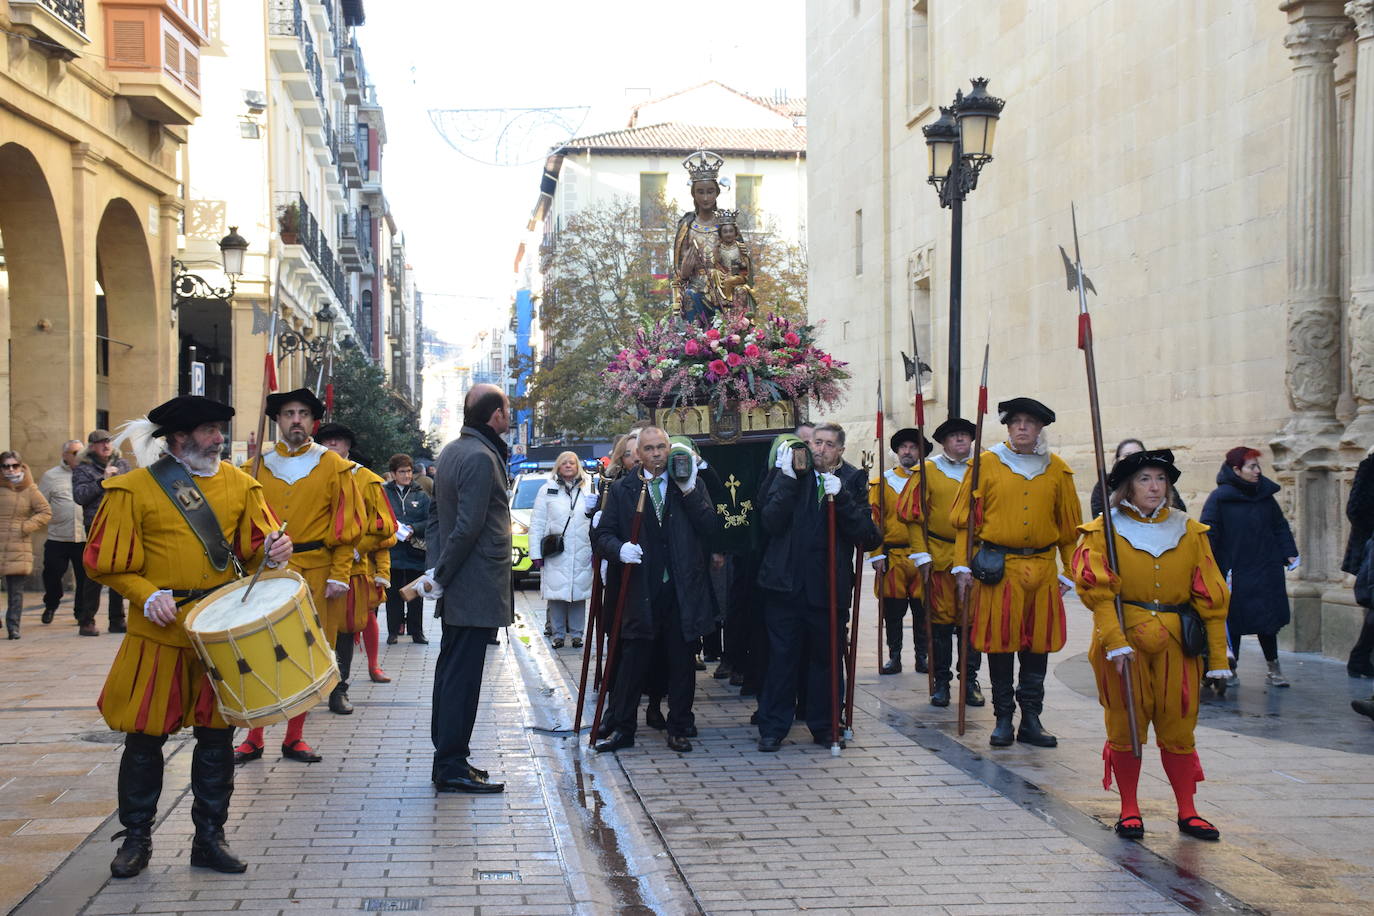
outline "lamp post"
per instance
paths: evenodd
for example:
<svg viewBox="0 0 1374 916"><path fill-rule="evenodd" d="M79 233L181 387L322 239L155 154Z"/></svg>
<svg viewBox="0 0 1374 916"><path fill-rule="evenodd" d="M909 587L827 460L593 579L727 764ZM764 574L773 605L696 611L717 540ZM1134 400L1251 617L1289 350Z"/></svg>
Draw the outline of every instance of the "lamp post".
<svg viewBox="0 0 1374 916"><path fill-rule="evenodd" d="M172 258L172 306L174 310L185 304L196 302L216 302L227 305L232 299L236 291L236 282L243 272L244 257L249 245L246 239L237 233L237 226L231 226L229 233L219 241L223 271L229 282L227 287L216 287L199 274L191 273L186 270L187 265L176 258Z"/></svg>
<svg viewBox="0 0 1374 916"><path fill-rule="evenodd" d="M972 91L967 95L959 90L951 107L940 107L941 116L937 121L923 128L929 155L928 182L935 187L941 207L951 209L950 303L949 307L948 404L951 419L960 415L962 245L962 208L965 197L976 188L981 168L993 159L991 152L997 123L1005 102L986 93L987 78L972 79Z"/></svg>

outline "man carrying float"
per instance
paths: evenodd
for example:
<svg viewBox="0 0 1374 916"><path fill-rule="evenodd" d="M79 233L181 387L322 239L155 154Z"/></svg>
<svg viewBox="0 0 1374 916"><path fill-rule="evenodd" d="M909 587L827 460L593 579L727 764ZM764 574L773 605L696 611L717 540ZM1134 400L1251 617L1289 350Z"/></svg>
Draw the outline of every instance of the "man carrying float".
<svg viewBox="0 0 1374 916"><path fill-rule="evenodd" d="M84 556L86 570L97 583L114 589L129 600L128 626L97 703L108 726L126 734L118 778L118 812L124 841L110 865L114 878L134 877L147 867L151 854L151 835L163 781L163 746L168 735L188 726L194 729L191 772L193 840L189 864L237 874L247 868L227 846L223 830L233 789L232 730L220 715L207 670L192 647L183 623L194 600L241 575L241 568L266 558L269 565L283 564L294 547L279 526L258 482L219 458L224 439L222 424L234 415L233 408L199 396L181 396L152 409L147 418L125 426L144 467L106 481L104 499L92 525Z"/></svg>

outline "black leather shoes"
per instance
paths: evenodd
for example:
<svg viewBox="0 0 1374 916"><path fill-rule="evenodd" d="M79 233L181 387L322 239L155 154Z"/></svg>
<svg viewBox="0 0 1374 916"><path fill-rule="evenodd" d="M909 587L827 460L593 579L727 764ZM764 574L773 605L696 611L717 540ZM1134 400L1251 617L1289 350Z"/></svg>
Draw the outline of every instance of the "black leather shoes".
<svg viewBox="0 0 1374 916"><path fill-rule="evenodd" d="M290 745L283 744L281 748L281 754L283 758L306 763L321 762L322 756L317 753L302 739L298 739L294 744Z"/></svg>
<svg viewBox="0 0 1374 916"><path fill-rule="evenodd" d="M151 832L145 829L136 831L132 830L124 830L116 833L114 838L123 837L124 841L111 862L110 869L112 876L116 878L131 878L142 872L149 864L151 853Z"/></svg>
<svg viewBox="0 0 1374 916"><path fill-rule="evenodd" d="M411 641L416 644L426 645L430 642L422 633L421 635L413 636Z"/></svg>
<svg viewBox="0 0 1374 916"><path fill-rule="evenodd" d="M245 741L234 751L234 762L236 766L262 758L264 751L263 747L259 746L254 746Z"/></svg>
<svg viewBox="0 0 1374 916"><path fill-rule="evenodd" d="M1374 719L1374 696L1369 699L1351 701L1351 706L1354 711L1369 718Z"/></svg>
<svg viewBox="0 0 1374 916"><path fill-rule="evenodd" d="M597 729L596 737L599 739L607 738L614 730L608 721L603 721Z"/></svg>
<svg viewBox="0 0 1374 916"><path fill-rule="evenodd" d="M193 842L190 857L190 866L208 868L224 873L244 873L248 865L233 854L222 834L214 837L197 837Z"/></svg>
<svg viewBox="0 0 1374 916"><path fill-rule="evenodd" d="M1012 715L1008 714L1004 716L997 716L995 726L989 738L989 744L994 747L1010 747L1014 742L1014 736Z"/></svg>
<svg viewBox="0 0 1374 916"><path fill-rule="evenodd" d="M474 766L468 763L467 768L470 775L474 778L484 781L488 781L490 776L489 772L483 769Z"/></svg>
<svg viewBox="0 0 1374 916"><path fill-rule="evenodd" d="M691 738L698 737L698 728L693 724L686 727L681 733L684 737Z"/></svg>
<svg viewBox="0 0 1374 916"><path fill-rule="evenodd" d="M328 700L328 707L330 712L339 715L349 715L353 713L354 709L345 692L336 688L330 694Z"/></svg>
<svg viewBox="0 0 1374 916"><path fill-rule="evenodd" d="M976 707L983 707L986 701L978 683L976 679L971 679L965 687L965 702L967 706Z"/></svg>
<svg viewBox="0 0 1374 916"><path fill-rule="evenodd" d="M386 639L386 645L393 645L397 644L399 638L397 634L389 634Z"/></svg>
<svg viewBox="0 0 1374 916"><path fill-rule="evenodd" d="M1016 741L1044 748L1050 748L1057 747L1057 737L1045 730L1041 724L1037 713L1022 711L1021 723L1016 735Z"/></svg>
<svg viewBox="0 0 1374 916"><path fill-rule="evenodd" d="M682 753L689 752L692 750L692 745L690 740L683 736L673 735L669 734L666 738L666 746L671 750Z"/></svg>
<svg viewBox="0 0 1374 916"><path fill-rule="evenodd" d="M1177 823L1180 832L1200 840L1214 841L1219 840L1220 834L1218 829L1209 822L1199 816L1195 815L1190 817L1179 819Z"/></svg>
<svg viewBox="0 0 1374 916"><path fill-rule="evenodd" d="M779 751L782 743L782 738L762 736L758 739L757 749L762 752L770 753Z"/></svg>
<svg viewBox="0 0 1374 916"><path fill-rule="evenodd" d="M893 675L902 672L902 664L898 656L894 655L880 667L880 675Z"/></svg>
<svg viewBox="0 0 1374 916"><path fill-rule="evenodd" d="M928 673L928 658L926 655L918 653L915 658L914 667L915 672L918 673L924 674Z"/></svg>
<svg viewBox="0 0 1374 916"><path fill-rule="evenodd" d="M930 705L943 708L949 706L951 701L950 694L950 686L948 682L937 682L934 692L930 696Z"/></svg>
<svg viewBox="0 0 1374 916"><path fill-rule="evenodd" d="M1351 661L1347 666L1348 675L1353 678L1374 678L1374 667L1367 665L1361 665ZM49 622L50 615L45 612L43 620L44 623Z"/></svg>
<svg viewBox="0 0 1374 916"><path fill-rule="evenodd" d="M666 720L659 706L655 705L651 705L646 709L645 718L645 725L656 730L664 730L667 726Z"/></svg>
<svg viewBox="0 0 1374 916"><path fill-rule="evenodd" d="M435 782L435 788L437 792L459 792L475 794L496 794L504 791L504 784L491 782L474 778L470 776L457 776Z"/></svg>
<svg viewBox="0 0 1374 916"><path fill-rule="evenodd" d="M42 612L41 619L41 623L44 625L48 625L52 623L55 615L55 609L46 609Z"/></svg>
<svg viewBox="0 0 1374 916"><path fill-rule="evenodd" d="M635 736L616 730L610 733L607 737L595 744L593 749L598 753L613 752L625 748L634 747Z"/></svg>

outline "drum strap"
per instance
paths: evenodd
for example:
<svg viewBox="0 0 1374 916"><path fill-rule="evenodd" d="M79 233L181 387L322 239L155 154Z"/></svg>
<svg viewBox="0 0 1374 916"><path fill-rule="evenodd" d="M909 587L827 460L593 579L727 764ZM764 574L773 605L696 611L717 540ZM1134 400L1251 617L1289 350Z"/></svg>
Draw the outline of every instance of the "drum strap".
<svg viewBox="0 0 1374 916"><path fill-rule="evenodd" d="M224 572L232 559L238 576L243 576L243 571L224 536L218 519L211 505L183 465L168 454L149 466L150 473L164 493L180 513L200 542L211 564L216 571Z"/></svg>

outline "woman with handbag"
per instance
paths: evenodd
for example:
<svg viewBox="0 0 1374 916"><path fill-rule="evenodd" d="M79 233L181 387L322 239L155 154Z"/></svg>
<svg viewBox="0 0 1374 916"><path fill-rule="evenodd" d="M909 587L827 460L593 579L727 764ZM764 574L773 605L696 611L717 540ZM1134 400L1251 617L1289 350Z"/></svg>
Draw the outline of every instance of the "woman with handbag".
<svg viewBox="0 0 1374 916"><path fill-rule="evenodd" d="M1201 840L1218 840L1220 831L1198 815L1193 801L1196 785L1204 776L1193 741L1206 656L1225 658L1228 589L1207 537L1207 527L1168 506L1169 492L1179 476L1171 450L1137 452L1117 461L1108 477L1109 505L1116 536L1118 572L1108 570L1104 522L1101 516L1079 528L1083 535L1073 556L1072 571L1080 598L1094 616L1094 630L1089 652L1106 724L1104 788L1109 788L1114 773L1121 797L1121 813L1114 830L1123 838L1142 839L1145 830L1136 796L1142 762L1133 755L1122 671L1129 663L1134 683L1134 702L1142 746L1152 722L1163 768L1176 796L1178 831ZM1120 596L1125 629L1118 622L1115 599ZM1226 672L1206 671L1206 677L1224 676Z"/></svg>
<svg viewBox="0 0 1374 916"><path fill-rule="evenodd" d="M569 637L574 648L582 647L586 601L592 590L592 551L590 539L590 521L585 510L584 498L594 490L576 452L566 451L558 455L552 477L537 495L533 509L529 537L532 564L541 574L541 593L547 602L547 615L551 628L554 648L562 648Z"/></svg>

